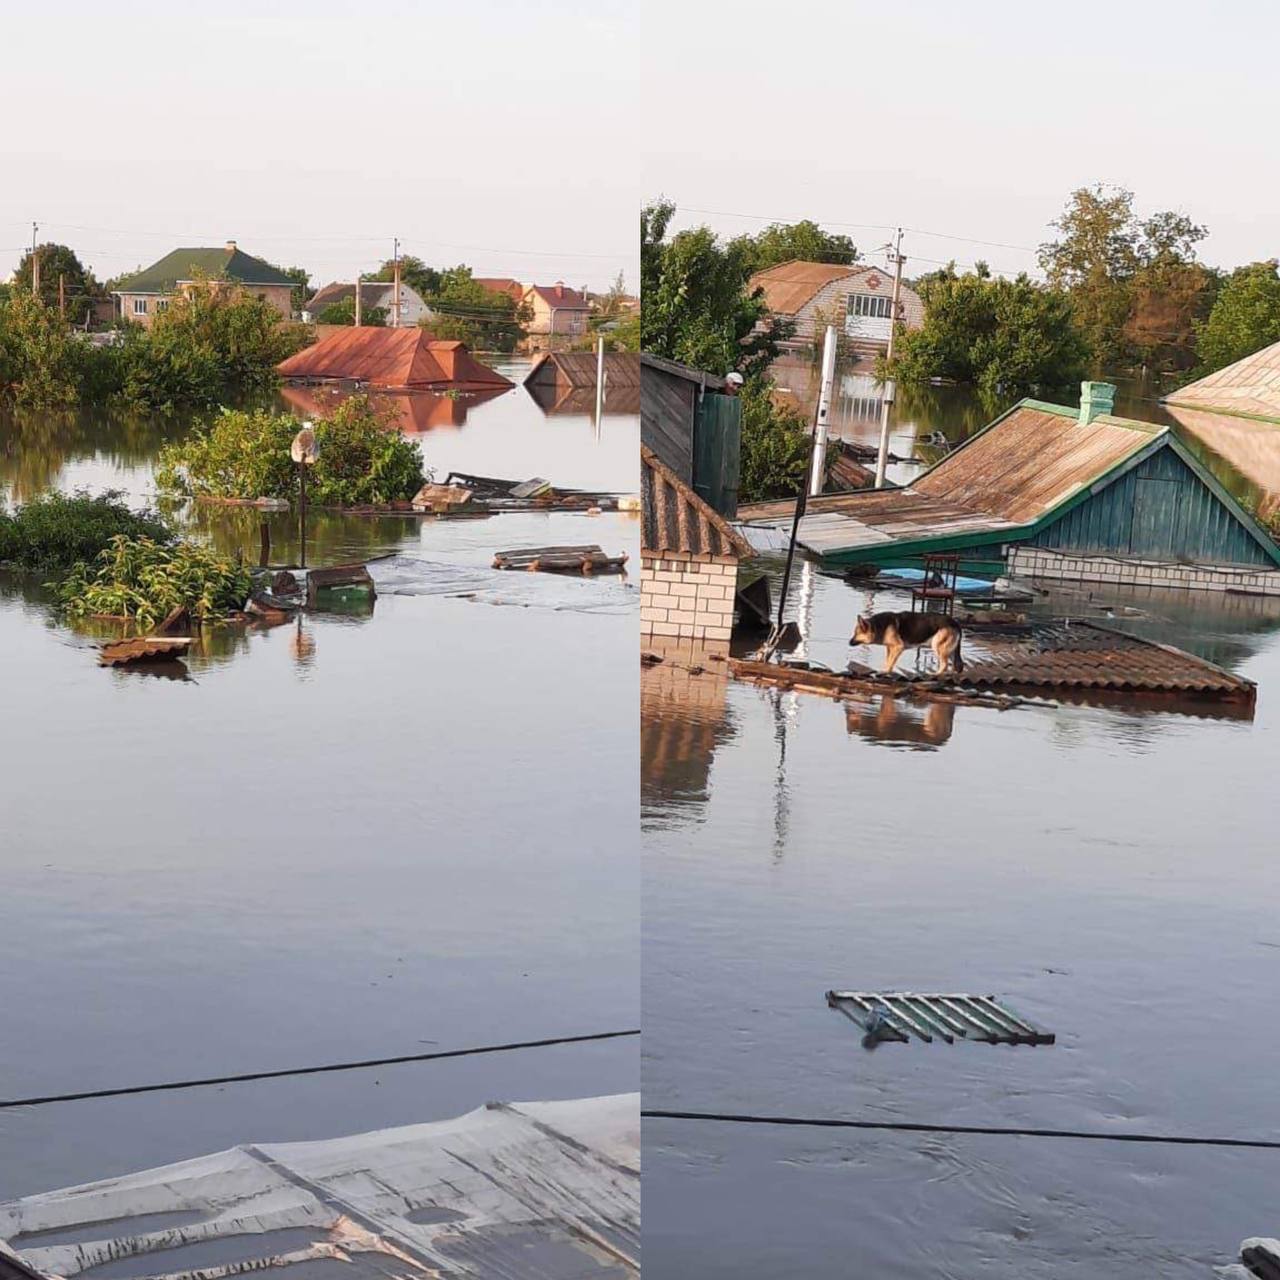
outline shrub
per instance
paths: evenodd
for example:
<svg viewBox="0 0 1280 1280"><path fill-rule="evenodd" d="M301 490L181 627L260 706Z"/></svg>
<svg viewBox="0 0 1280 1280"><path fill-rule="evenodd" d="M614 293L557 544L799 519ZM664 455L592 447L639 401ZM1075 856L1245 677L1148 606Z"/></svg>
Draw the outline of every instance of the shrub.
<svg viewBox="0 0 1280 1280"><path fill-rule="evenodd" d="M808 422L796 409L775 402L772 395L772 382L756 377L744 384L741 393L741 455L739 501L743 503L796 497L810 465L812 440Z"/></svg>
<svg viewBox="0 0 1280 1280"><path fill-rule="evenodd" d="M142 628L151 627L175 608L186 608L195 620L212 621L242 607L253 586L250 573L241 560L230 560L200 544L184 540L166 545L149 538L118 535L90 562L78 562L58 589L59 598L68 615L74 618L96 615L131 618Z"/></svg>
<svg viewBox="0 0 1280 1280"><path fill-rule="evenodd" d="M189 496L238 499L275 498L292 499L297 491L296 469L290 458L290 443L302 424L295 417L268 412L224 411L213 423L161 451L156 476L161 490ZM353 396L315 426L320 458L308 473L310 501L326 505L380 504L410 498L425 480L419 447L400 436L371 405L367 396Z"/></svg>
<svg viewBox="0 0 1280 1280"><path fill-rule="evenodd" d="M99 496L50 494L24 504L12 515L0 514L0 560L24 570L47 572L68 570L78 562L92 560L119 535L131 538L145 537L162 546L172 540L172 534L163 522L149 512L137 513L125 506L114 491Z"/></svg>

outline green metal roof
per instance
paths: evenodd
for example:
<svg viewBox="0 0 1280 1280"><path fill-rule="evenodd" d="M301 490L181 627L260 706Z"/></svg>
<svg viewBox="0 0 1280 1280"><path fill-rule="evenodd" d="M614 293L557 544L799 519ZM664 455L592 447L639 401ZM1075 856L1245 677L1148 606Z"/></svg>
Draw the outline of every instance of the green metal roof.
<svg viewBox="0 0 1280 1280"><path fill-rule="evenodd" d="M231 280L245 285L277 285L292 286L294 282L276 267L237 248L229 249L225 247L197 247L176 249L151 266L120 283L115 293L172 293L180 282L190 281L201 275L211 278Z"/></svg>

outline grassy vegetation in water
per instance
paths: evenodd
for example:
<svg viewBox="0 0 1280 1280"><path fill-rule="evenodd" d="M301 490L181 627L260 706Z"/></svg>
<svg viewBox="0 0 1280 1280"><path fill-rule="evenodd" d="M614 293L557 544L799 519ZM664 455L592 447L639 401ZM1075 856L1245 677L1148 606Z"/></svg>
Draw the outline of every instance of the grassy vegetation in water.
<svg viewBox="0 0 1280 1280"><path fill-rule="evenodd" d="M99 615L133 619L143 628L150 628L175 608L186 608L197 621L213 621L241 608L253 587L250 572L240 559L229 559L200 544L188 541L161 543L146 537L116 536L92 563L78 562L58 588L59 599L68 616L75 618Z"/></svg>
<svg viewBox="0 0 1280 1280"><path fill-rule="evenodd" d="M163 491L186 496L235 499L294 498L298 488L297 472L290 456L290 445L302 422L291 416L268 412L224 411L214 422L162 450L157 469L157 483ZM389 426L364 395L347 399L331 416L314 424L320 458L308 471L309 501L323 505L381 504L412 498L425 479L420 449Z"/></svg>
<svg viewBox="0 0 1280 1280"><path fill-rule="evenodd" d="M68 571L79 562L92 560L117 537L146 538L161 546L172 541L170 529L151 512L132 512L113 490L93 498L84 492L70 496L54 493L41 496L21 506L11 515L0 512L0 562L25 571Z"/></svg>

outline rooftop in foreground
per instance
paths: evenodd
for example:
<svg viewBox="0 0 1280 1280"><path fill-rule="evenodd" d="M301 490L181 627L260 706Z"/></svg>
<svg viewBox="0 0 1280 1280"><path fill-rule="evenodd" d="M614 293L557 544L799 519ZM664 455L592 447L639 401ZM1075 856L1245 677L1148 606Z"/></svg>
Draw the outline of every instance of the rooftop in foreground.
<svg viewBox="0 0 1280 1280"><path fill-rule="evenodd" d="M632 1094L569 1101L488 1105L458 1118L319 1142L254 1144L140 1173L0 1204L0 1235L24 1263L43 1276L113 1275L125 1258L129 1277L235 1276L277 1267L300 1280L397 1280L473 1276L517 1276L540 1280L589 1275L604 1280L629 1280L640 1275L639 1099Z"/></svg>

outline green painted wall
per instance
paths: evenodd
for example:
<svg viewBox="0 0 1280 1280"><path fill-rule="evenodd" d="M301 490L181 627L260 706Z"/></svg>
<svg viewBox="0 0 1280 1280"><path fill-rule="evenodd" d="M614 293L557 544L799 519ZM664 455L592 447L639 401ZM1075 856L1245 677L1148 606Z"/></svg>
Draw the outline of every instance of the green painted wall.
<svg viewBox="0 0 1280 1280"><path fill-rule="evenodd" d="M1029 539L1030 544L1057 550L1163 560L1185 560L1218 565L1235 564L1275 567L1269 557L1233 514L1172 449L1165 447Z"/></svg>

